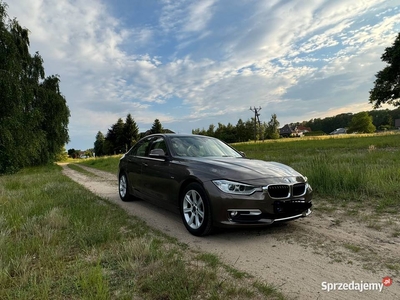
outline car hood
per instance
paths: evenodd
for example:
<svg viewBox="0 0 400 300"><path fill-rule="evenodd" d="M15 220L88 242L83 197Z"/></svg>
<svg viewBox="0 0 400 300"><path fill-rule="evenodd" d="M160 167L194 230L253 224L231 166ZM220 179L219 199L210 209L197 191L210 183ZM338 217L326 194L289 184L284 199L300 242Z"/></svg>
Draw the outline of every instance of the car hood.
<svg viewBox="0 0 400 300"><path fill-rule="evenodd" d="M293 178L304 177L298 172L289 166L276 162L270 162L259 160L243 158L236 158L228 157L226 158L189 158L192 164L196 165L196 169L206 172L211 176L210 180L221 178L240 180L252 180L270 178Z"/></svg>

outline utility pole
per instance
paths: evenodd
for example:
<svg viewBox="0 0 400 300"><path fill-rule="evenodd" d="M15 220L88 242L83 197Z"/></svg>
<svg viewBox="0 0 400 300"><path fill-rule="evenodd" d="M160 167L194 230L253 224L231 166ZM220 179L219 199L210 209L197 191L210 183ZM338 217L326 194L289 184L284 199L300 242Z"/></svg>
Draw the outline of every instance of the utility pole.
<svg viewBox="0 0 400 300"><path fill-rule="evenodd" d="M263 108L259 107L257 108L255 107L250 107L250 110L254 112L255 117L254 118L254 141L256 142L257 123L258 120L259 126L260 124L259 115L260 117L259 111Z"/></svg>

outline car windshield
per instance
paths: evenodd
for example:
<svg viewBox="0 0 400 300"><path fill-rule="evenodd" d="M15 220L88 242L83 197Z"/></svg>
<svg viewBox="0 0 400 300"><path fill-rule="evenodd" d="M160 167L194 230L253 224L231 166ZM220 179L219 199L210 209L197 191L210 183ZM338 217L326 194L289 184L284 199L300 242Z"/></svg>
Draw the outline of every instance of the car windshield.
<svg viewBox="0 0 400 300"><path fill-rule="evenodd" d="M217 139L204 137L194 136L188 136L182 137L176 136L178 137L171 137L170 139L172 147L172 151L173 155L183 157L181 156L194 157L242 157L239 153L224 143Z"/></svg>

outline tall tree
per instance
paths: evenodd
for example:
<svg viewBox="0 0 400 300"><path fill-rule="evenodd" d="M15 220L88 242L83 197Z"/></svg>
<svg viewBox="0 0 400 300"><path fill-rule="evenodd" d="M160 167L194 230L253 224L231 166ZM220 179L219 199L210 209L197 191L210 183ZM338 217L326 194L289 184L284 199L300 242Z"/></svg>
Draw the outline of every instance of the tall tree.
<svg viewBox="0 0 400 300"><path fill-rule="evenodd" d="M215 128L214 124L210 124L208 130L206 131L206 135L209 136L214 136L215 134Z"/></svg>
<svg viewBox="0 0 400 300"><path fill-rule="evenodd" d="M134 143L138 140L139 130L139 129L136 123L132 117L130 113L129 113L126 118L124 128L124 134L125 142L127 149L130 149Z"/></svg>
<svg viewBox="0 0 400 300"><path fill-rule="evenodd" d="M372 121L372 116L371 116L366 112L361 112L356 114L355 114L352 119L349 127L347 131L349 133L355 133L353 132L362 133L370 133L375 132L376 128L373 124Z"/></svg>
<svg viewBox="0 0 400 300"><path fill-rule="evenodd" d="M105 154L113 155L114 154L122 153L126 151L126 147L124 133L124 129L125 125L123 119L119 118L116 123L111 126L108 130L107 134L105 138L105 147L104 145Z"/></svg>
<svg viewBox="0 0 400 300"><path fill-rule="evenodd" d="M104 156L102 155L106 154L105 152L104 146L105 140L105 138L102 132L100 131L99 130L96 136L96 139L94 143L94 150L95 156Z"/></svg>
<svg viewBox="0 0 400 300"><path fill-rule="evenodd" d="M54 156L58 153L69 139L68 130L68 125L70 113L65 98L60 94L59 83L60 81L59 76L49 76L40 84L37 97L38 107L42 113L41 124L41 128L46 134L46 143L45 148L41 150L42 156L42 162L44 163L49 160L53 160Z"/></svg>
<svg viewBox="0 0 400 300"><path fill-rule="evenodd" d="M237 141L238 142L242 142L247 141L246 132L246 130L244 122L243 123L242 119L239 119L236 125Z"/></svg>
<svg viewBox="0 0 400 300"><path fill-rule="evenodd" d="M56 156L56 161L59 162L66 161L68 159L68 155L66 150L65 147L66 146L63 146L59 153Z"/></svg>
<svg viewBox="0 0 400 300"><path fill-rule="evenodd" d="M73 148L72 149L68 149L67 153L69 157L76 159L74 158L79 158L81 151L82 150L78 150Z"/></svg>
<svg viewBox="0 0 400 300"><path fill-rule="evenodd" d="M159 119L155 119L155 120L152 126L151 131L153 134L156 133L161 133L163 132L163 128L161 123L160 123Z"/></svg>
<svg viewBox="0 0 400 300"><path fill-rule="evenodd" d="M279 126L280 124L277 118L276 114L272 114L271 117L271 118L267 125L265 129L266 133L266 138L271 139L278 139L280 135L279 134Z"/></svg>
<svg viewBox="0 0 400 300"><path fill-rule="evenodd" d="M204 128L201 129L199 128L195 129L192 129L192 134L199 135L207 135L207 133Z"/></svg>
<svg viewBox="0 0 400 300"><path fill-rule="evenodd" d="M376 79L374 83L374 88L370 90L370 95L369 102L373 104L374 108L378 108L385 103L390 104L396 106L400 106L400 33L399 33L392 46L385 49L385 51L381 57L382 61L387 63L383 70L379 71L376 75Z"/></svg>
<svg viewBox="0 0 400 300"><path fill-rule="evenodd" d="M114 129L114 125L109 128L105 137L104 146L103 148L104 154L108 155L112 155L116 153L116 144L117 136Z"/></svg>
<svg viewBox="0 0 400 300"><path fill-rule="evenodd" d="M250 119L252 120L249 119L245 122L246 138L247 141L254 139L254 118Z"/></svg>
<svg viewBox="0 0 400 300"><path fill-rule="evenodd" d="M0 140L0 173L7 173L16 171L22 167L48 163L55 160L62 148L69 140L67 128L70 114L64 97L60 93L58 76L50 76L46 78L43 65L43 60L37 51L32 57L29 52L29 33L28 29L21 27L16 19L9 20L6 11L7 5L0 0Z"/></svg>

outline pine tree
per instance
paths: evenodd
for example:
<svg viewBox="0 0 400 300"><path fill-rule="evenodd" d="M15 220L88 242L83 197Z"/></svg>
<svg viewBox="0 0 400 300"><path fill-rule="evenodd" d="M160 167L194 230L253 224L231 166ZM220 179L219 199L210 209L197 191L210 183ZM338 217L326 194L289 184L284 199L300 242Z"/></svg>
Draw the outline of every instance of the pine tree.
<svg viewBox="0 0 400 300"><path fill-rule="evenodd" d="M139 133L139 129L136 123L132 117L131 114L128 114L125 121L124 129L124 133L125 143L127 147L129 150L138 139Z"/></svg>
<svg viewBox="0 0 400 300"><path fill-rule="evenodd" d="M102 132L100 131L99 130L96 136L96 140L94 144L94 150L95 156L101 156L105 155L104 147L105 139L105 138Z"/></svg>
<svg viewBox="0 0 400 300"><path fill-rule="evenodd" d="M151 133L161 133L163 132L163 128L159 120L160 119L155 119L154 123L153 124L151 129Z"/></svg>

